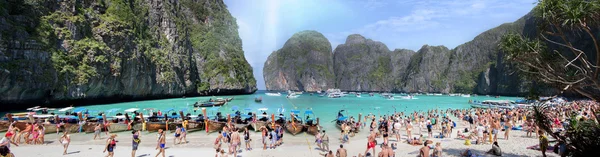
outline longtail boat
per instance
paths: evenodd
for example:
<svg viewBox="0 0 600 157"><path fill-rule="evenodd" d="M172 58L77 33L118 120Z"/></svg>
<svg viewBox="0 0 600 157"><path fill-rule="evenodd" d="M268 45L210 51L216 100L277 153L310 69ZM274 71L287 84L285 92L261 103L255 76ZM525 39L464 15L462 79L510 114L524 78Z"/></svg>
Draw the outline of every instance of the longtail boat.
<svg viewBox="0 0 600 157"><path fill-rule="evenodd" d="M304 126L302 123L301 118L297 117L300 112L301 111L295 110L291 110L290 116L291 118L285 125L286 130L293 135L294 135L301 133L303 130L304 132Z"/></svg>
<svg viewBox="0 0 600 157"><path fill-rule="evenodd" d="M336 121L336 127L341 130L343 130L342 125L343 124L350 125L350 131L357 133L360 131L360 127L359 126L361 121L360 119L362 115L360 114L359 113L359 118L358 122L354 122L349 120L348 117L342 115L344 114L340 113L344 111L345 110L340 110L342 111L338 112L338 118L334 121Z"/></svg>
<svg viewBox="0 0 600 157"><path fill-rule="evenodd" d="M212 116L207 116L206 120L205 118L206 128L206 132L209 133L218 131L223 129L227 124L227 119L220 114L222 113L217 111L221 108L217 107L213 107L211 108L210 108L213 113L215 112L217 113ZM206 113L206 109L204 107L203 109L203 113Z"/></svg>
<svg viewBox="0 0 600 157"><path fill-rule="evenodd" d="M215 107L222 106L228 102L225 101L221 101L217 102L197 102L192 105L195 107Z"/></svg>
<svg viewBox="0 0 600 157"><path fill-rule="evenodd" d="M255 102L260 103L262 102L262 97L256 97L255 100Z"/></svg>
<svg viewBox="0 0 600 157"><path fill-rule="evenodd" d="M259 129L262 127L266 127L267 123L268 125L268 120L269 120L268 116L266 112L269 109L267 108L261 108L257 110L260 111L256 114L253 114L253 120L251 123L251 127L252 127L254 131L258 132L262 131ZM256 115L259 114L261 115ZM261 112L263 113L260 113Z"/></svg>
<svg viewBox="0 0 600 157"><path fill-rule="evenodd" d="M319 118L315 118L316 119L316 123L310 116L312 116L314 117L314 114L312 110L308 110L304 112L306 119L304 125L308 134L315 135L319 132L321 127L319 125Z"/></svg>

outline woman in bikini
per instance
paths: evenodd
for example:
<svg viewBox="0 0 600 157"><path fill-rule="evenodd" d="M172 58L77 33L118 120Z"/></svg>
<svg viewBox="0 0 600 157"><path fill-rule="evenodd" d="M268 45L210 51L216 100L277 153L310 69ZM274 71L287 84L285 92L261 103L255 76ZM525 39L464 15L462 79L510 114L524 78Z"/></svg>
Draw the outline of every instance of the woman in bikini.
<svg viewBox="0 0 600 157"><path fill-rule="evenodd" d="M62 136L60 138L59 142L63 145L64 151L63 150L63 155L66 155L67 154L67 150L70 143L70 135L68 135L68 131L64 131Z"/></svg>
<svg viewBox="0 0 600 157"><path fill-rule="evenodd" d="M166 139L165 134L163 130L164 129L159 129L159 136L157 145L156 149L159 149L159 151L155 157L157 157L162 154L162 157L165 157L165 151Z"/></svg>
<svg viewBox="0 0 600 157"><path fill-rule="evenodd" d="M116 148L116 144L118 141L114 138L118 135L114 134L111 134L108 140L107 139L107 143L103 152L103 153L108 151L108 155L105 157L113 157L114 155L114 149Z"/></svg>

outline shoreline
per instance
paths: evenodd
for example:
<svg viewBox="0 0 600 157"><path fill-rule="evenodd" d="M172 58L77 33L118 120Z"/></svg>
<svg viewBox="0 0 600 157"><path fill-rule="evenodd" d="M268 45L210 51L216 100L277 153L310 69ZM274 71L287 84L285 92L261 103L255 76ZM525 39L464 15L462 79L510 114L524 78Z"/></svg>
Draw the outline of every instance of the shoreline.
<svg viewBox="0 0 600 157"><path fill-rule="evenodd" d="M263 157L288 156L293 157L320 156L319 153L325 153L318 150L314 142L314 136L310 135L305 132L294 136L286 132L283 138L284 144L274 149L262 150L261 137L260 133L251 131L250 135L252 140L251 143L253 150L249 151L242 151L238 156L249 157ZM201 156L213 156L216 154L213 147L214 140L218 134L214 133L206 134L204 131L188 132L187 139L190 143L175 145L173 143L173 133L167 132L167 143L166 156L189 156L189 154L207 154ZM538 144L538 140L536 136L529 137L525 137L525 132L513 130L511 133L509 141L499 137L498 142L501 148L504 156L537 156L542 155L540 151L525 148L531 146ZM73 153L65 156L102 156L107 154L102 152L104 143L107 137L103 131L101 140L92 140L93 134L80 133L70 134L72 141L68 151ZM56 134L46 134L46 145L30 145L24 144L17 147L13 145L10 150L17 156L37 156L54 157L62 156L62 147L57 143L58 137ZM476 154L484 156L492 156L484 153L491 148L491 144L464 146L464 141L452 138L439 139L435 138L427 138L435 142L440 142L443 149L443 156L460 156L461 153L468 148ZM344 148L347 148L349 157L356 156L360 153L364 155L366 148L368 128L361 130L355 137L351 137L349 143L344 144ZM142 132L141 137L142 142L136 156L154 156L158 152L154 149L156 145L156 133ZM119 142L115 150L115 156L131 156L131 132L126 131L117 133L117 139ZM395 151L397 156L417 156L421 146L412 146L406 143L406 137L404 131L401 140L398 144L398 148ZM327 130L330 140L330 149L334 151L339 147L341 141L337 140L340 136L340 133L338 129ZM466 128L462 121L457 121L457 128L454 130ZM396 139L390 136L390 143L397 143ZM418 136L416 127L412 136ZM547 153L548 156L558 156L557 154L551 153ZM379 144L383 141L380 136L378 139ZM222 148L228 149L227 145L223 144ZM381 151L378 145L376 153ZM439 133L439 130L434 130L434 134ZM245 143L240 146L244 149ZM458 119L451 116L454 121ZM38 151L27 151L34 149ZM457 135L454 132L452 136ZM501 132L501 136L505 132Z"/></svg>

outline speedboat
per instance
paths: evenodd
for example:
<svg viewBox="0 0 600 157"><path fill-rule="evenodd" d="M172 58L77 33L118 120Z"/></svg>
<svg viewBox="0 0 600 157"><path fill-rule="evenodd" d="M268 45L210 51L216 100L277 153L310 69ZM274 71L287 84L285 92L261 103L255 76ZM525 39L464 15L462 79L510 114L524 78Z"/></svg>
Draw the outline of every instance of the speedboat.
<svg viewBox="0 0 600 157"><path fill-rule="evenodd" d="M471 95L469 94L462 94L461 97L471 97Z"/></svg>
<svg viewBox="0 0 600 157"><path fill-rule="evenodd" d="M295 93L291 93L287 96L285 97L288 98L297 98L301 95L296 95Z"/></svg>
<svg viewBox="0 0 600 157"><path fill-rule="evenodd" d="M476 101L472 101L470 100L469 102L473 108L486 108L484 109L493 108L507 109L511 109L515 108L515 104L513 102L506 100L494 100Z"/></svg>
<svg viewBox="0 0 600 157"><path fill-rule="evenodd" d="M264 93L268 96L281 96L281 93L277 92L279 93Z"/></svg>

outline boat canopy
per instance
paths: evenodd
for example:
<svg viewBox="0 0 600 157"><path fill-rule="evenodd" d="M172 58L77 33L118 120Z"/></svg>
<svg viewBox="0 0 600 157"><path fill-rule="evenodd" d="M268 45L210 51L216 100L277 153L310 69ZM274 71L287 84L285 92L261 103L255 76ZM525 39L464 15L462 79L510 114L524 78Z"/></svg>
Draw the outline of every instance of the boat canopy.
<svg viewBox="0 0 600 157"><path fill-rule="evenodd" d="M35 107L27 108L27 110L32 110L40 108L40 106L33 106Z"/></svg>
<svg viewBox="0 0 600 157"><path fill-rule="evenodd" d="M260 108L257 110L262 111L267 111L269 109L267 108Z"/></svg>
<svg viewBox="0 0 600 157"><path fill-rule="evenodd" d="M34 118L47 118L54 117L54 115L33 115Z"/></svg>
<svg viewBox="0 0 600 157"><path fill-rule="evenodd" d="M88 109L81 107L79 107L74 109L73 108L73 112L77 112L75 113L81 112L83 112Z"/></svg>
<svg viewBox="0 0 600 157"><path fill-rule="evenodd" d="M303 113L306 114L314 114L312 110L307 110Z"/></svg>
<svg viewBox="0 0 600 157"><path fill-rule="evenodd" d="M131 108L124 111L127 112L132 112L137 111L140 109L138 108Z"/></svg>
<svg viewBox="0 0 600 157"><path fill-rule="evenodd" d="M119 108L112 108L114 109L110 109L106 111L104 112L106 113L117 112L117 111L121 109Z"/></svg>
<svg viewBox="0 0 600 157"><path fill-rule="evenodd" d="M253 109L249 108L245 108L244 110L247 111L251 111Z"/></svg>
<svg viewBox="0 0 600 157"><path fill-rule="evenodd" d="M250 115L242 114L244 115L240 115L240 117L246 119L247 118L251 118L251 116Z"/></svg>
<svg viewBox="0 0 600 157"><path fill-rule="evenodd" d="M291 110L290 112L296 115L300 114L300 111L298 110Z"/></svg>
<svg viewBox="0 0 600 157"><path fill-rule="evenodd" d="M504 104L508 104L512 103L511 101L507 100L486 100L482 102L485 103L493 103Z"/></svg>
<svg viewBox="0 0 600 157"><path fill-rule="evenodd" d="M285 109L283 108L278 108L278 112L281 112L279 113L284 112L285 112Z"/></svg>
<svg viewBox="0 0 600 157"><path fill-rule="evenodd" d="M75 107L65 107L67 108L63 108L57 111L61 112L65 112L74 108Z"/></svg>
<svg viewBox="0 0 600 157"><path fill-rule="evenodd" d="M78 117L76 116L71 116L59 115L59 118L63 118L72 119L78 119Z"/></svg>

